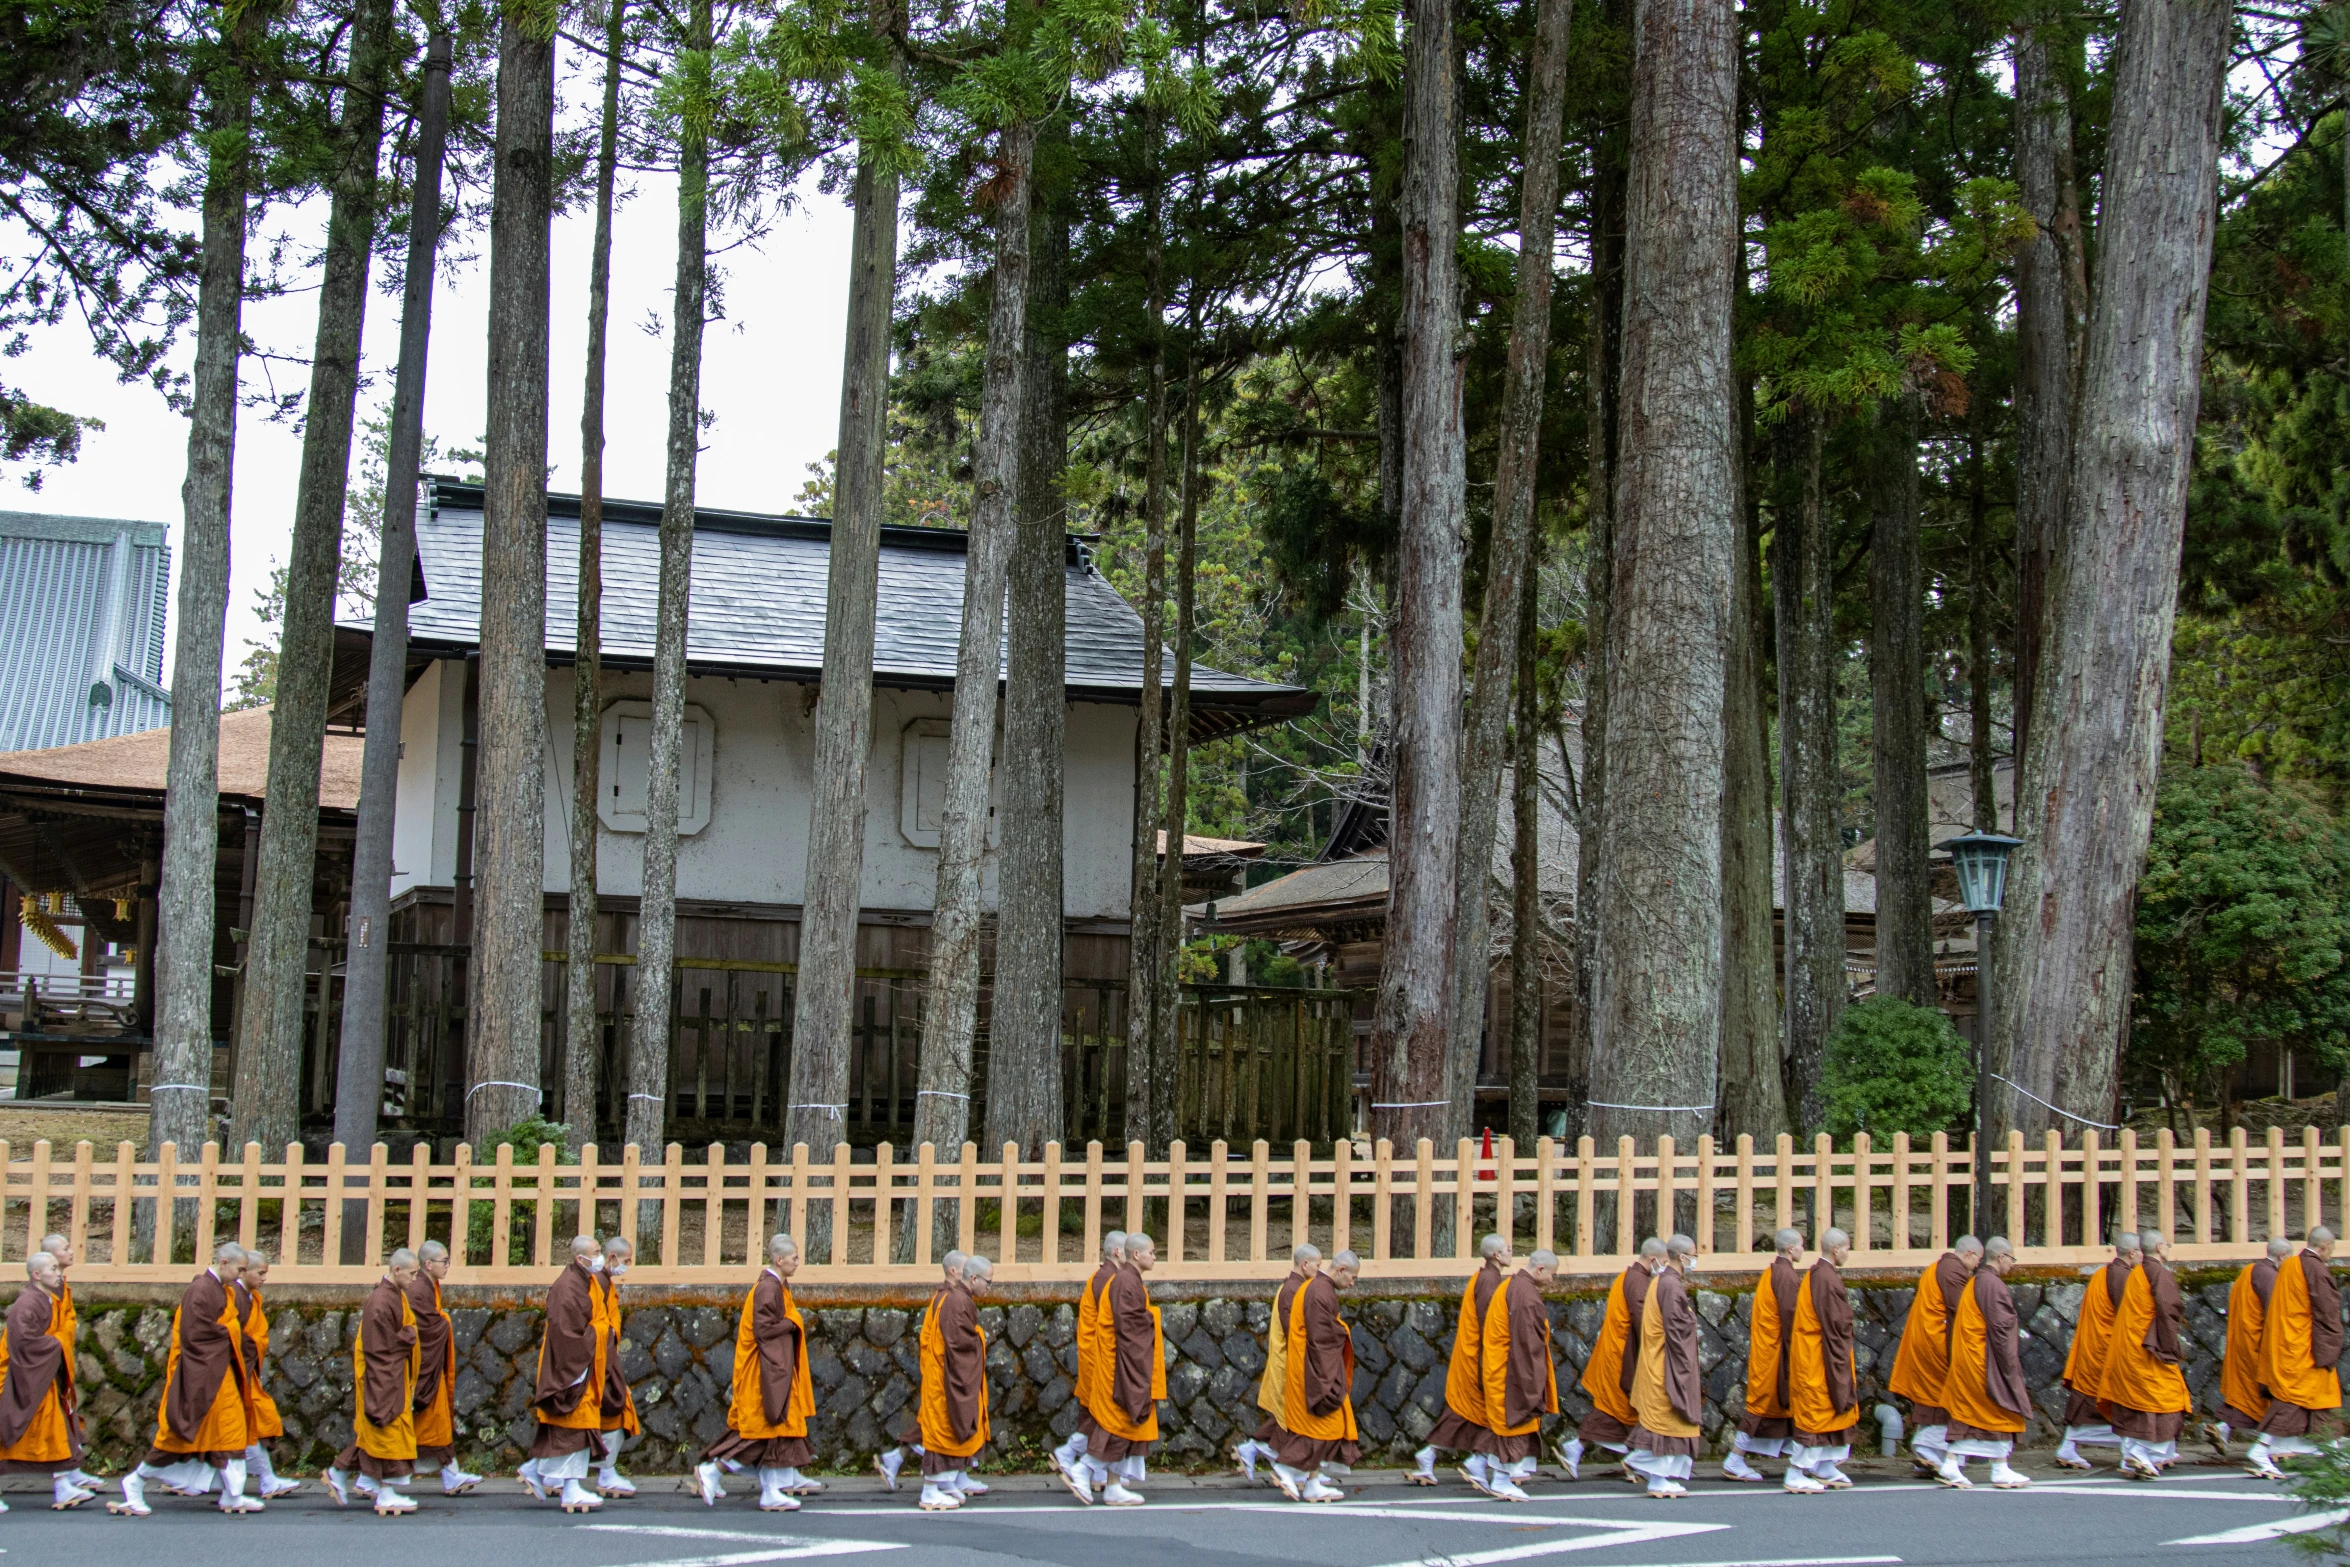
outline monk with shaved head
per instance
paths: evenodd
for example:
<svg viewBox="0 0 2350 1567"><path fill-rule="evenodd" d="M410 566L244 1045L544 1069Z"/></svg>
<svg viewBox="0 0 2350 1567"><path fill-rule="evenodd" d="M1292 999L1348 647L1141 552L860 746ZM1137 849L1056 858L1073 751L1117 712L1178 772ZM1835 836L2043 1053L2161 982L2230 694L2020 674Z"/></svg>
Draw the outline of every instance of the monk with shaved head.
<svg viewBox="0 0 2350 1567"><path fill-rule="evenodd" d="M757 1474L761 1511L785 1512L799 1509L799 1493L822 1486L802 1473L814 1456L806 1435L815 1407L815 1391L808 1361L805 1325L788 1284L801 1262L798 1245L789 1233L770 1237L766 1261L743 1304L739 1318L726 1434L708 1448L696 1470L696 1486L705 1504L714 1506L725 1494L721 1476L750 1468Z"/></svg>
<svg viewBox="0 0 2350 1567"><path fill-rule="evenodd" d="M1505 1281L1485 1315L1480 1358L1484 1403L1491 1440L1485 1490L1503 1501L1530 1501L1522 1485L1535 1474L1541 1452L1541 1420L1559 1411L1549 1316L1543 1292L1554 1283L1559 1259L1549 1249L1538 1249Z"/></svg>
<svg viewBox="0 0 2350 1567"><path fill-rule="evenodd" d="M1344 1500L1343 1483L1359 1458L1359 1432L1350 1393L1355 1367L1352 1333L1340 1313L1339 1293L1353 1285L1359 1271L1359 1258L1350 1250L1339 1250L1290 1296L1282 1415L1275 1434L1274 1482L1293 1502L1320 1503Z"/></svg>
<svg viewBox="0 0 2350 1567"><path fill-rule="evenodd" d="M1293 1247L1292 1272L1276 1287L1267 1330L1266 1362L1260 1378L1257 1403L1264 1416L1253 1437L1245 1438L1234 1448L1234 1457L1244 1480L1255 1483L1257 1463L1276 1461L1287 1388L1288 1313L1295 1294L1317 1273L1323 1253L1309 1242Z"/></svg>
<svg viewBox="0 0 2350 1567"><path fill-rule="evenodd" d="M419 1332L408 1288L419 1266L416 1253L403 1247L390 1253L383 1275L359 1312L359 1329L353 1351L353 1441L336 1458L323 1479L338 1506L347 1505L352 1490L372 1495L377 1516L396 1516L414 1512L418 1504L396 1489L412 1477L417 1455L414 1398L420 1363Z"/></svg>
<svg viewBox="0 0 2350 1567"><path fill-rule="evenodd" d="M2299 1248L2288 1236L2274 1236L2267 1243L2266 1254L2240 1271L2231 1288L2226 1317L2226 1333L2221 1376L2221 1419L2205 1424L2204 1435L2222 1461L2227 1461L2230 1436L2237 1432L2256 1432L2272 1403L2259 1378L2259 1358L2267 1307L2278 1272Z"/></svg>
<svg viewBox="0 0 2350 1567"><path fill-rule="evenodd" d="M246 1495L247 1458L256 1423L234 1288L247 1264L243 1249L231 1241L218 1246L212 1264L189 1284L174 1315L153 1443L145 1459L121 1480L122 1501L108 1504L110 1513L143 1518L151 1513L144 1489L151 1480L184 1495L202 1495L217 1479L221 1492L218 1509L229 1514L262 1511L263 1501Z"/></svg>
<svg viewBox="0 0 2350 1567"><path fill-rule="evenodd" d="M1888 1391L1907 1399L1911 1406L1911 1443L1914 1466L1921 1477L1933 1477L1946 1454L1948 1413L1940 1398L1948 1375L1952 1327L1959 1298L1985 1255L1983 1242L1966 1234L1919 1276L1887 1386Z"/></svg>
<svg viewBox="0 0 2350 1567"><path fill-rule="evenodd" d="M2139 1234L2140 1265L2129 1276L2109 1334L2098 1395L2120 1441L2123 1477L2148 1482L2177 1457L2177 1440L2193 1401L2183 1373L2183 1298L2174 1274L2167 1268L2168 1236L2149 1229Z"/></svg>
<svg viewBox="0 0 2350 1567"><path fill-rule="evenodd" d="M911 1427L902 1446L883 1455L880 1467L887 1488L894 1491L908 1449L921 1458L923 1483L918 1505L925 1511L952 1511L991 1489L969 1473L971 1462L990 1437L989 1406L985 1368L987 1337L978 1320L975 1298L986 1293L993 1269L988 1257L950 1250L942 1262L942 1281L926 1308L918 1340L921 1374Z"/></svg>
<svg viewBox="0 0 2350 1567"><path fill-rule="evenodd" d="M1110 1365L1114 1348L1106 1309L1109 1287L1124 1262L1128 1238L1125 1232L1113 1230L1103 1235L1099 1264L1082 1288L1077 1309L1076 1344L1078 1363L1075 1379L1075 1406L1081 1413L1097 1395L1105 1369ZM1082 1478L1081 1464L1090 1444L1086 1431L1081 1423L1047 1457L1066 1485Z"/></svg>
<svg viewBox="0 0 2350 1567"><path fill-rule="evenodd" d="M407 1284L408 1297L417 1321L419 1366L414 1402L418 1464L438 1467L444 1496L462 1494L476 1487L483 1477L463 1471L456 1461L453 1393L456 1370L453 1321L442 1298L442 1283L450 1265L449 1250L440 1242L426 1239L417 1250L418 1268Z"/></svg>
<svg viewBox="0 0 2350 1567"><path fill-rule="evenodd" d="M1491 1421L1485 1406L1483 1353L1487 1320L1509 1274L1512 1258L1507 1237L1489 1233L1480 1244L1481 1267L1464 1286L1459 1305L1445 1389L1445 1406L1424 1446L1415 1454L1416 1469L1406 1472L1407 1481L1427 1487L1437 1484L1434 1468L1440 1450L1466 1454L1458 1473L1474 1488L1487 1495L1497 1494L1490 1484L1495 1448Z"/></svg>
<svg viewBox="0 0 2350 1567"><path fill-rule="evenodd" d="M2120 1232L2114 1239L2115 1255L2087 1283L2062 1380L2069 1393L2064 1414L2065 1429L2053 1461L2060 1467L2086 1471L2093 1467L2079 1451L2079 1444L2121 1445L2097 1393L2113 1328L2131 1276L2140 1263L2140 1236L2134 1232Z"/></svg>
<svg viewBox="0 0 2350 1567"><path fill-rule="evenodd" d="M68 1345L61 1344L54 1332L63 1280L56 1256L36 1250L26 1262L27 1285L9 1308L1 1334L9 1354L0 1370L0 1474L40 1474L52 1480L54 1510L68 1510L92 1501L95 1491L76 1482L84 1443L76 1385L75 1358Z"/></svg>
<svg viewBox="0 0 2350 1567"><path fill-rule="evenodd" d="M1840 1271L1851 1250L1849 1235L1831 1226L1820 1233L1820 1256L1805 1273L1790 1328L1789 1362L1793 1435L1783 1489L1796 1495L1851 1488L1852 1482L1839 1467L1850 1456L1852 1430L1859 1420L1855 1318Z"/></svg>
<svg viewBox="0 0 2350 1567"><path fill-rule="evenodd" d="M1799 1264L1804 1247L1801 1231L1782 1227L1773 1238L1778 1253L1765 1271L1751 1300L1745 1406L1722 1466L1723 1479L1745 1483L1759 1483L1767 1477L1751 1465L1750 1457L1782 1457L1793 1434L1790 1359L1793 1325L1801 1283Z"/></svg>
<svg viewBox="0 0 2350 1567"><path fill-rule="evenodd" d="M1649 1495L1663 1500L1684 1497L1702 1439L1703 1404L1697 1319L1685 1280L1695 1261L1695 1242L1679 1233L1666 1240L1664 1255L1651 1263L1653 1281L1642 1313L1630 1399L1638 1415L1625 1468L1646 1479Z"/></svg>
<svg viewBox="0 0 2350 1567"><path fill-rule="evenodd" d="M1946 1444L1935 1474L1942 1484L1957 1489L1970 1489L1964 1468L1971 1458L1989 1459L1991 1484L2002 1489L2026 1488L2031 1482L2008 1463L2016 1439L2027 1427L2032 1407L2020 1360L2020 1320L2004 1276L2017 1262L2009 1241L1993 1236L1977 1253L1980 1259L1954 1301L1944 1384L1937 1402L1948 1418Z"/></svg>
<svg viewBox="0 0 2350 1567"><path fill-rule="evenodd" d="M1166 1396L1164 1344L1159 1309L1150 1303L1144 1277L1156 1264L1155 1243L1146 1232L1129 1232L1122 1264L1111 1276L1103 1301L1107 1358L1096 1378L1093 1397L1084 1404L1079 1425L1088 1445L1077 1476L1062 1475L1073 1495L1089 1505L1096 1497L1109 1506L1136 1506L1145 1501L1137 1488L1147 1479L1146 1455L1159 1438L1157 1403Z"/></svg>
<svg viewBox="0 0 2350 1567"><path fill-rule="evenodd" d="M593 1512L603 1500L585 1487L590 1461L603 1455L603 1408L612 1343L605 1332L596 1279L605 1267L603 1248L594 1235L580 1235L572 1240L570 1261L548 1291L532 1406L537 1430L518 1478L540 1500L555 1493L565 1512Z"/></svg>
<svg viewBox="0 0 2350 1567"><path fill-rule="evenodd" d="M2283 1479L2276 1458L2316 1453L2315 1435L2334 1422L2342 1401L2338 1365L2343 1345L2339 1290L2328 1267L2337 1242L2330 1229L2311 1228L2306 1243L2297 1255L2280 1266L2268 1303L2259 1356L2260 1380L2272 1399L2247 1462L2255 1475Z"/></svg>

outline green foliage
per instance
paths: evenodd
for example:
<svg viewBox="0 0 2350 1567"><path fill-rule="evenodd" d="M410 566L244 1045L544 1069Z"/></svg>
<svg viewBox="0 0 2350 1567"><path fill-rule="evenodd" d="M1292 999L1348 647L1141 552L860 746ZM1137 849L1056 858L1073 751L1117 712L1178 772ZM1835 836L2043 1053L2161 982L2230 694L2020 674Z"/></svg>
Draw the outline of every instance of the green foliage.
<svg viewBox="0 0 2350 1567"><path fill-rule="evenodd" d="M1968 1048L1942 1013L1893 997L1876 995L1845 1009L1826 1040L1823 1091L1828 1117L1827 1132L1841 1139L1865 1131L1880 1143L1903 1131L1917 1139L1958 1126L1970 1109L1973 1074Z"/></svg>
<svg viewBox="0 0 2350 1567"><path fill-rule="evenodd" d="M2280 1464L2292 1476L2289 1492L2308 1513L2331 1512L2350 1504L2350 1444L2338 1438L2318 1443L2317 1453L2284 1458ZM2310 1556L2324 1558L2350 1558L2350 1519L2323 1527L2283 1536L2285 1543Z"/></svg>
<svg viewBox="0 0 2350 1567"><path fill-rule="evenodd" d="M2161 779L2136 914L2136 992L2132 1010L2131 1064L2144 1074L2161 1078L2174 1097L2186 1097L2244 1059L2256 1043L2300 1051L2334 1067L2350 1061L2350 836L2303 785L2263 782L2245 767L2170 767Z"/></svg>
<svg viewBox="0 0 2350 1567"><path fill-rule="evenodd" d="M575 1164L576 1158L568 1146L570 1127L533 1115L506 1128L487 1133L476 1145L476 1159L483 1163L494 1162L498 1147L512 1147L514 1165L536 1165L542 1148L553 1147L557 1164Z"/></svg>

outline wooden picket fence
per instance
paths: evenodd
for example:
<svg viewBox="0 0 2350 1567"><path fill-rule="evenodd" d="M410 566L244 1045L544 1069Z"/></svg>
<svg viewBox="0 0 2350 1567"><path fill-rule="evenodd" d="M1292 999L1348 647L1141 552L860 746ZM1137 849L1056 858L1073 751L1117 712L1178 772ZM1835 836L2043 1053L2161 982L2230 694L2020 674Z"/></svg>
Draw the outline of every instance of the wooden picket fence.
<svg viewBox="0 0 2350 1567"><path fill-rule="evenodd" d="M1341 1142L1323 1159L1304 1141L1278 1160L1265 1142L1146 1159L1140 1143L1111 1160L1097 1142L1077 1154L1049 1144L1041 1160L982 1160L973 1143L946 1160L925 1144L907 1160L888 1145L815 1159L804 1144L778 1159L762 1144L735 1161L718 1145L690 1159L678 1144L650 1163L632 1145L614 1162L587 1148L576 1164L514 1162L509 1147L483 1163L462 1145L451 1162L393 1162L380 1144L367 1162L306 1160L299 1145L272 1163L251 1143L232 1161L213 1143L188 1162L169 1143L145 1163L127 1141L106 1161L85 1141L62 1157L44 1140L25 1157L0 1140L0 1262L15 1262L52 1230L72 1238L83 1284L178 1281L225 1239L273 1255L272 1285L365 1283L388 1248L456 1237L452 1284L540 1285L579 1233L623 1234L639 1247L632 1284L734 1284L754 1268L766 1233L787 1229L803 1244L803 1283L914 1284L935 1276L934 1242L992 1255L1002 1282L1075 1281L1089 1272L1104 1227L1147 1230L1158 1239L1160 1281L1276 1279L1296 1243L1358 1251L1369 1277L1442 1279L1473 1272L1476 1236L1506 1228L1518 1250L1555 1249L1572 1275L1620 1268L1639 1237L1674 1228L1693 1235L1703 1273L1751 1272L1771 1230L1794 1225L1812 1241L1831 1223L1853 1235L1856 1267L1921 1267L1971 1224L1971 1157L1938 1133L1927 1146L1777 1142L1775 1146L1619 1142L1612 1154L1543 1139L1526 1155L1503 1138L1489 1157L1468 1140L1440 1159L1426 1140L1408 1153ZM2350 1127L2334 1135L2172 1138L2027 1142L2019 1132L1991 1152L1992 1209L2028 1265L2080 1265L2108 1255L2100 1239L2144 1225L2172 1234L2181 1264L2247 1259L2269 1236L2340 1221L2350 1203ZM346 1263L345 1226L363 1225Z"/></svg>

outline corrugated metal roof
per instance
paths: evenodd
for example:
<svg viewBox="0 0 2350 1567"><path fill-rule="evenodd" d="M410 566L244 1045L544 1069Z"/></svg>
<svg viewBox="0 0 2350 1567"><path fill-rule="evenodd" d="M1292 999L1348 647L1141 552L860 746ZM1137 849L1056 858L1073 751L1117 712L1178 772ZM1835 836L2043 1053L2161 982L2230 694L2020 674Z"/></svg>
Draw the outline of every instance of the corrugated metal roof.
<svg viewBox="0 0 2350 1567"><path fill-rule="evenodd" d="M831 525L823 520L704 509L697 516L689 622L689 658L697 671L814 679L822 667ZM883 685L934 687L952 685L959 636L967 535L953 530L886 528L881 543L874 674ZM435 478L418 516L418 549L427 596L410 607L410 638L419 651L455 651L478 646L482 530L481 487ZM1073 698L1134 702L1140 695L1143 644L1141 617L1092 565L1081 541L1072 539L1066 571L1067 683ZM604 510L602 655L607 663L647 665L653 656L658 584L658 505L606 500ZM1313 693L1194 665L1193 706L1220 731L1312 709ZM573 652L578 500L575 496L549 495L546 648L560 660Z"/></svg>
<svg viewBox="0 0 2350 1567"><path fill-rule="evenodd" d="M47 748L159 728L170 722L170 696L161 683L170 556L163 525L140 521L0 512L0 751Z"/></svg>

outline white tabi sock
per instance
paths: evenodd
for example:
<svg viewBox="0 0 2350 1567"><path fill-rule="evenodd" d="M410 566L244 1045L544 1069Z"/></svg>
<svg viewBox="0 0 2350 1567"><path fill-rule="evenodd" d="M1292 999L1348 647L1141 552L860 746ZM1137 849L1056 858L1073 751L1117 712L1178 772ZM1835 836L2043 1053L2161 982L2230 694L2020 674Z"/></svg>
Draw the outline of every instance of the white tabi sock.
<svg viewBox="0 0 2350 1567"><path fill-rule="evenodd" d="M1107 1486L1111 1477L1109 1465L1104 1461L1093 1456L1089 1453L1080 1460L1086 1481L1095 1489L1099 1490Z"/></svg>
<svg viewBox="0 0 2350 1567"><path fill-rule="evenodd" d="M1413 1457L1419 1473L1426 1475L1433 1475L1437 1451L1431 1446L1420 1449Z"/></svg>
<svg viewBox="0 0 2350 1567"><path fill-rule="evenodd" d="M1760 1457L1780 1457L1787 1447L1787 1439L1753 1437L1743 1432L1736 1432L1733 1437L1733 1452Z"/></svg>
<svg viewBox="0 0 2350 1567"><path fill-rule="evenodd" d="M1081 1430L1071 1433L1061 1446L1054 1450L1061 1467L1065 1469L1075 1466L1085 1455L1087 1448L1087 1437Z"/></svg>
<svg viewBox="0 0 2350 1567"><path fill-rule="evenodd" d="M1137 1487L1147 1483L1147 1467L1144 1455L1134 1454L1125 1459L1114 1462L1111 1466L1111 1474L1128 1487Z"/></svg>

